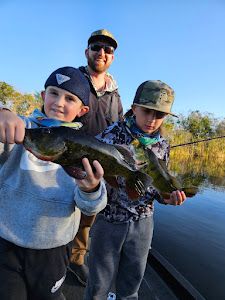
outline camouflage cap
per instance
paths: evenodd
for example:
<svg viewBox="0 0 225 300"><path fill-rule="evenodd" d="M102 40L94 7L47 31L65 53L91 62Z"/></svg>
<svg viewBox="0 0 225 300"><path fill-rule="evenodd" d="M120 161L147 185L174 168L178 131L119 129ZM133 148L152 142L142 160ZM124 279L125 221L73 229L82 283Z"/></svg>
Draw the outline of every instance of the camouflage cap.
<svg viewBox="0 0 225 300"><path fill-rule="evenodd" d="M94 31L91 35L88 40L88 46L92 43L98 41L100 39L105 40L110 43L110 45L114 47L114 49L116 49L118 45L117 41L116 40L112 34L108 30L104 29L99 29L101 30Z"/></svg>
<svg viewBox="0 0 225 300"><path fill-rule="evenodd" d="M174 101L174 91L171 87L159 80L150 80L142 83L138 88L135 95L133 102L135 105L151 109L169 114L174 116L177 117L176 115L171 112L172 105Z"/></svg>

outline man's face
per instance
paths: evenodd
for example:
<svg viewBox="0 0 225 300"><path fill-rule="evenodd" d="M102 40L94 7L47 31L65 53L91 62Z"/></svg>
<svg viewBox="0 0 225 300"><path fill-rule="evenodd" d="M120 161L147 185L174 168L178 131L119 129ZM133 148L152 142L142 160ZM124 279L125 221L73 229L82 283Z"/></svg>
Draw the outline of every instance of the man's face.
<svg viewBox="0 0 225 300"><path fill-rule="evenodd" d="M98 73L102 73L106 71L108 69L112 62L114 58L114 54L112 53L106 53L110 51L104 50L104 46L108 46L111 47L111 46L108 42L104 41L97 41L89 45L88 49L85 50L85 54L87 58L88 65L94 72ZM92 46L96 46L96 45L100 47L92 47ZM103 46L102 48L99 46ZM91 49L93 48L94 50Z"/></svg>

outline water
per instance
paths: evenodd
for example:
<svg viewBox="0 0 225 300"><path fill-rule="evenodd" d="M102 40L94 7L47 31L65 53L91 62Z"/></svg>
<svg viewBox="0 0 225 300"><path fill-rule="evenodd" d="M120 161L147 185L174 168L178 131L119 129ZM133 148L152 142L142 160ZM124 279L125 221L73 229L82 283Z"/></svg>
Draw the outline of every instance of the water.
<svg viewBox="0 0 225 300"><path fill-rule="evenodd" d="M225 300L225 207L225 186L220 187L210 183L209 181L205 181L200 188L200 193L194 197L187 199L185 203L181 206L164 206L156 203L155 208L155 226L153 242L152 246L174 266L207 300Z"/></svg>

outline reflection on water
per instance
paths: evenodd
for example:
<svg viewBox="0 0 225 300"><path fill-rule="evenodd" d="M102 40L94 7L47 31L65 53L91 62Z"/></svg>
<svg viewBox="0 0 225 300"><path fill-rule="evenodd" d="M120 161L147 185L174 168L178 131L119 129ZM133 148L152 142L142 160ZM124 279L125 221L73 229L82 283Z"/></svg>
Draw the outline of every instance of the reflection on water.
<svg viewBox="0 0 225 300"><path fill-rule="evenodd" d="M160 205L156 203L155 208L155 229L153 241L153 247L162 255L207 299L212 300L225 300L225 195L225 170L224 166L215 161L209 162L205 162L195 158L194 160L188 160L181 162L171 160L170 169L182 179L185 184L198 186L200 191L197 195L189 199L181 206L176 207Z"/></svg>
<svg viewBox="0 0 225 300"><path fill-rule="evenodd" d="M187 155L191 151L186 149L180 148L175 148L171 150L171 156L170 163L169 167L172 172L179 175L184 182L188 184L192 184L198 186L202 185L206 185L209 183L216 187L225 187L225 161L224 150L222 154L221 151L213 156L208 154L203 156L200 152L193 152L192 155Z"/></svg>
<svg viewBox="0 0 225 300"><path fill-rule="evenodd" d="M210 184L216 188L225 188L225 160L220 160L216 156L214 160L207 157L188 157L184 158L173 151L172 152L169 168L171 172L179 176L185 185L206 186Z"/></svg>

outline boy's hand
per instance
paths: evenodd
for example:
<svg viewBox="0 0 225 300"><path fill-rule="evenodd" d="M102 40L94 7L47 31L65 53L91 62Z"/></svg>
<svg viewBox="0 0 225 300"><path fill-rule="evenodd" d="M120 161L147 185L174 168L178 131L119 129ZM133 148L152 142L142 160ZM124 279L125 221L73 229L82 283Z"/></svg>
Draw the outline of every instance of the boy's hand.
<svg viewBox="0 0 225 300"><path fill-rule="evenodd" d="M164 199L164 201L166 204L175 205L179 205L184 204L182 203L186 200L186 196L184 192L183 191L175 190L177 191L173 191L170 195L170 198L168 199Z"/></svg>
<svg viewBox="0 0 225 300"><path fill-rule="evenodd" d="M102 178L104 174L104 171L102 167L98 161L97 160L93 161L93 165L96 171L95 174L93 171L88 159L87 158L83 158L82 161L85 171L87 175L84 179L80 180L76 179L76 181L80 189L85 192L92 192L96 191Z"/></svg>
<svg viewBox="0 0 225 300"><path fill-rule="evenodd" d="M0 142L5 143L13 144L16 143L22 143L24 139L25 131L25 125L21 118L18 117L15 113L8 110L1 110L0 113Z"/></svg>

